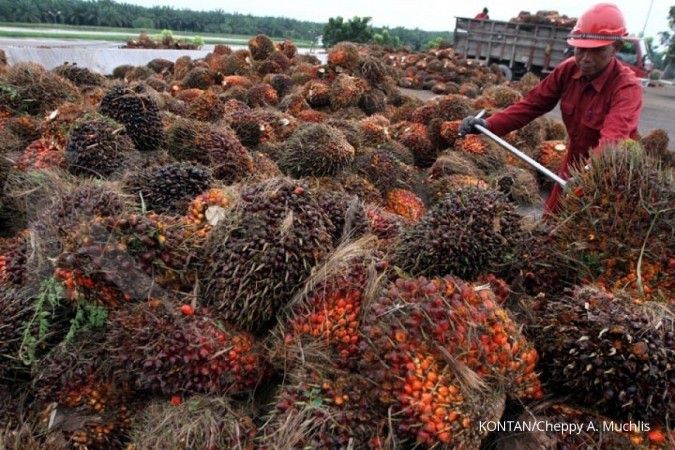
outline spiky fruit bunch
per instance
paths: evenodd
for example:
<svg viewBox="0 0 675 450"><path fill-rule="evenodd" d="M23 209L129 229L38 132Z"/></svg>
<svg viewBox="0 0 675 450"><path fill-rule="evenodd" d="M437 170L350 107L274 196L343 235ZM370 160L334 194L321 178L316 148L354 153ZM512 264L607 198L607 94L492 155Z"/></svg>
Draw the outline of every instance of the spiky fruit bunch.
<svg viewBox="0 0 675 450"><path fill-rule="evenodd" d="M278 109L297 117L297 114L304 110L311 109L303 94L297 90L293 92L286 95L280 102L278 106Z"/></svg>
<svg viewBox="0 0 675 450"><path fill-rule="evenodd" d="M351 73L358 68L358 66L360 59L357 46L349 42L341 42L331 48L328 54L328 65L337 72L345 71Z"/></svg>
<svg viewBox="0 0 675 450"><path fill-rule="evenodd" d="M210 231L223 217L226 212L232 205L234 201L233 194L222 189L213 188L197 196L189 205L187 219L189 223L195 226L197 233L201 236L206 236Z"/></svg>
<svg viewBox="0 0 675 450"><path fill-rule="evenodd" d="M192 102L198 98L205 90L194 88L190 88L192 89L173 90L173 94L175 98L188 104Z"/></svg>
<svg viewBox="0 0 675 450"><path fill-rule="evenodd" d="M103 85L105 81L105 77L99 74L95 73L84 67L79 67L75 64L67 64L67 63L53 69L53 72L62 77L72 82L77 86L99 86Z"/></svg>
<svg viewBox="0 0 675 450"><path fill-rule="evenodd" d="M235 75L246 76L250 74L252 65L250 54L247 50L237 50L232 54L226 57L226 58L222 73L225 75Z"/></svg>
<svg viewBox="0 0 675 450"><path fill-rule="evenodd" d="M333 237L335 244L344 239L351 239L356 238L368 232L369 229L362 201L358 197L348 194L342 190L334 190L318 186L312 190L322 211L330 220L334 226Z"/></svg>
<svg viewBox="0 0 675 450"><path fill-rule="evenodd" d="M428 136L428 127L419 123L410 123L403 126L398 136L398 141L409 149L413 154L416 165L420 167L428 167L432 165L438 155L438 151L431 141Z"/></svg>
<svg viewBox="0 0 675 450"><path fill-rule="evenodd" d="M268 179L282 176L282 174L275 161L274 161L266 154L259 151L254 151L252 154L254 170L250 179L257 181L263 181Z"/></svg>
<svg viewBox="0 0 675 450"><path fill-rule="evenodd" d="M391 137L389 131L390 122L387 118L379 114L377 114L364 118L359 121L359 127L363 135L364 143L369 146L376 146L390 141Z"/></svg>
<svg viewBox="0 0 675 450"><path fill-rule="evenodd" d="M64 284L67 296L74 301L87 301L114 307L123 302L140 300L148 297L161 288L176 290L190 289L195 280L194 268L187 268L191 247L195 245L192 229L180 220L151 214L145 216L134 214L128 214L118 217L93 218L82 224L71 236L55 263L56 269L55 274Z"/></svg>
<svg viewBox="0 0 675 450"><path fill-rule="evenodd" d="M27 232L23 232L12 238L0 238L0 286L18 285L22 285L26 277L26 271L28 259L28 252L29 236Z"/></svg>
<svg viewBox="0 0 675 450"><path fill-rule="evenodd" d="M225 108L217 94L210 90L202 92L199 96L190 102L189 102L186 116L190 118L202 121L213 122L217 121L223 118Z"/></svg>
<svg viewBox="0 0 675 450"><path fill-rule="evenodd" d="M363 149L359 153L354 162L353 166L356 173L361 175L369 181L384 194L397 187L407 188L411 180L410 173L410 167L402 163L389 152L383 149Z"/></svg>
<svg viewBox="0 0 675 450"><path fill-rule="evenodd" d="M640 142L648 154L663 161L668 163L674 160L668 147L669 143L669 138L667 132L662 129L654 129L640 139Z"/></svg>
<svg viewBox="0 0 675 450"><path fill-rule="evenodd" d="M358 196L364 203L368 203L378 205L384 203L380 192L370 181L356 174L348 172L343 172L335 178L341 185L348 194Z"/></svg>
<svg viewBox="0 0 675 450"><path fill-rule="evenodd" d="M402 144L394 140L390 140L376 146L379 148L388 151L391 155L397 159L402 163L414 170L416 170L412 167L414 164L414 157L411 151L406 147Z"/></svg>
<svg viewBox="0 0 675 450"><path fill-rule="evenodd" d="M625 150L621 148L609 147L600 156L592 159L588 170L574 171L569 194L560 199L560 212L556 215L557 233L557 250L572 262L572 267L579 271L579 278L593 279L597 277L610 289L621 288L628 290L634 297L649 300L660 300L672 303L672 291L675 281L672 269L675 258L672 243L672 224L675 220L675 211L670 207L675 201L675 189L672 174L669 170L664 170L657 161L649 157L641 150Z"/></svg>
<svg viewBox="0 0 675 450"><path fill-rule="evenodd" d="M129 432L129 447L137 449L171 448L179 442L182 448L216 449L247 449L252 447L257 430L250 411L235 405L226 398L201 395L195 395L179 401L180 397L173 396L171 401L163 399L153 401L134 417L134 423Z"/></svg>
<svg viewBox="0 0 675 450"><path fill-rule="evenodd" d="M513 205L500 192L475 188L463 188L450 193L436 204L415 226L405 232L395 251L394 263L415 275L441 275L452 274L470 279L490 271L510 253L521 235L518 216Z"/></svg>
<svg viewBox="0 0 675 450"><path fill-rule="evenodd" d="M379 89L369 89L363 93L359 101L359 106L366 114L371 115L385 112L387 104L387 96L385 92Z"/></svg>
<svg viewBox="0 0 675 450"><path fill-rule="evenodd" d="M272 107L268 108L256 108L251 111L251 116L260 121L266 129L269 136L266 141L285 141L294 133L298 126L298 121L292 116L288 114L280 112Z"/></svg>
<svg viewBox="0 0 675 450"><path fill-rule="evenodd" d="M317 111L312 109L306 109L301 111L296 114L296 118L301 121L311 123L322 123L326 121L329 115L321 111Z"/></svg>
<svg viewBox="0 0 675 450"><path fill-rule="evenodd" d="M283 74L277 74L270 77L268 83L276 90L277 94L280 99L290 92L293 88L294 84L293 80L287 75Z"/></svg>
<svg viewBox="0 0 675 450"><path fill-rule="evenodd" d="M462 138L456 140L453 147L457 151L467 153L471 153L481 155L486 153L488 147L481 137L477 135L467 135L466 137Z"/></svg>
<svg viewBox="0 0 675 450"><path fill-rule="evenodd" d="M178 119L167 129L167 152L179 161L188 161L201 164L208 167L212 170L214 178L229 184L236 182L250 175L253 170L253 159L247 150L240 142L235 132L227 127L220 127L202 122L185 119Z"/></svg>
<svg viewBox="0 0 675 450"><path fill-rule="evenodd" d="M187 74L181 79L181 86L187 89L192 88L196 88L205 90L214 84L215 80L214 75L209 68L201 67L195 67L187 72Z"/></svg>
<svg viewBox="0 0 675 450"><path fill-rule="evenodd" d="M544 165L555 173L559 172L561 168L563 160L567 151L567 147L565 141L555 140L549 140L541 143L536 149L535 153L537 161Z"/></svg>
<svg viewBox="0 0 675 450"><path fill-rule="evenodd" d="M531 170L527 170L519 167L513 167L509 166L496 174L493 178L493 185L502 192L512 201L520 205L530 205L534 204L540 200L539 189L536 176Z"/></svg>
<svg viewBox="0 0 675 450"><path fill-rule="evenodd" d="M275 45L273 41L267 36L263 34L259 34L248 41L248 46L251 53L252 58L258 61L267 59L272 53L276 51Z"/></svg>
<svg viewBox="0 0 675 450"><path fill-rule="evenodd" d="M51 111L65 101L76 101L80 96L77 87L67 80L53 73L47 71L41 66L33 62L15 64L0 76L0 81L4 87L0 95L0 103L18 112L23 112L33 115L37 115Z"/></svg>
<svg viewBox="0 0 675 450"><path fill-rule="evenodd" d="M249 330L262 331L309 274L312 267L323 260L331 250L334 226L321 210L316 200L304 183L278 177L248 188L241 193L241 201L234 212L230 214L214 228L206 245L207 261L203 278L207 285L205 299L211 307L221 312L225 318Z"/></svg>
<svg viewBox="0 0 675 450"><path fill-rule="evenodd" d="M426 125L434 118L437 116L438 112L437 103L433 102L429 102L420 106L413 110L410 117L410 121L414 123L418 123Z"/></svg>
<svg viewBox="0 0 675 450"><path fill-rule="evenodd" d="M378 449L383 448L386 425L385 415L374 409L373 388L372 382L359 374L339 371L328 360L319 367L318 360L315 367L301 367L288 374L284 385L275 398L275 404L266 419L266 426L262 429L259 438L259 448L266 450L281 448L331 448Z"/></svg>
<svg viewBox="0 0 675 450"><path fill-rule="evenodd" d="M461 120L472 113L473 109L469 100L464 95L451 94L440 98L437 102L435 117L442 119L444 121L450 121Z"/></svg>
<svg viewBox="0 0 675 450"><path fill-rule="evenodd" d="M332 83L330 89L329 101L332 109L336 110L353 106L357 106L362 96L366 89L366 84L360 79L343 73L338 75Z"/></svg>
<svg viewBox="0 0 675 450"><path fill-rule="evenodd" d="M284 54L287 58L291 59L295 57L297 53L297 48L291 39L284 39L284 41L276 44L276 47L278 51Z"/></svg>
<svg viewBox="0 0 675 450"><path fill-rule="evenodd" d="M483 92L483 94L491 104L499 108L505 108L519 101L523 98L522 94L517 90L504 85L496 85L490 87Z"/></svg>
<svg viewBox="0 0 675 450"><path fill-rule="evenodd" d="M550 118L545 118L543 124L544 122L544 140L559 140L564 141L568 137L566 128L563 122Z"/></svg>
<svg viewBox="0 0 675 450"><path fill-rule="evenodd" d="M224 88L228 88L236 86L241 87L248 89L253 85L253 81L249 78L244 76L234 75L224 77L221 83Z"/></svg>
<svg viewBox="0 0 675 450"><path fill-rule="evenodd" d="M380 239L386 241L398 238L403 232L406 226L406 224L402 217L397 214L391 213L382 208L371 205L366 207L366 215L368 219L371 231Z"/></svg>
<svg viewBox="0 0 675 450"><path fill-rule="evenodd" d="M602 413L619 420L640 419L672 427L673 419L668 413L673 401L672 381L674 373L672 362L675 355L675 338L672 329L674 318L672 312L653 304L637 305L629 298L617 297L592 287L577 288L561 299L549 301L535 318L537 322L531 333L541 351L543 375L554 389L567 394L582 404L593 404Z"/></svg>
<svg viewBox="0 0 675 450"><path fill-rule="evenodd" d="M333 175L338 173L351 163L354 158L355 150L349 143L341 132L335 128L321 124L307 124L299 127L284 145L278 164L280 168L284 173L297 177L312 175L316 176Z"/></svg>
<svg viewBox="0 0 675 450"><path fill-rule="evenodd" d="M336 128L342 133L350 144L358 151L362 147L364 139L363 134L356 121L336 118L332 118L324 122L327 125Z"/></svg>
<svg viewBox="0 0 675 450"><path fill-rule="evenodd" d="M279 97L275 89L269 83L257 83L249 89L247 97L247 102L251 108L275 105L279 102Z"/></svg>
<svg viewBox="0 0 675 450"><path fill-rule="evenodd" d="M132 305L114 312L110 316L105 346L108 350L110 358L118 369L128 375L138 388L152 392L167 394L204 392L237 394L254 389L262 378L265 370L265 364L252 335L222 325L201 309L186 305L179 307L171 303L151 300L148 304Z"/></svg>
<svg viewBox="0 0 675 450"><path fill-rule="evenodd" d="M136 147L140 151L154 151L161 145L164 137L162 124L157 105L150 97L144 94L140 94L123 85L114 85L105 95L99 108L101 113L123 124Z"/></svg>
<svg viewBox="0 0 675 450"><path fill-rule="evenodd" d="M422 277L415 279L400 278L386 285L366 313L364 332L368 345L363 356L361 369L374 378L380 401L391 408L400 431L427 447L438 445L473 448L484 435L477 421L501 416L499 390L507 385L515 398L537 398L542 395L539 381L534 370L538 354L524 338L506 312L496 304L494 295L489 288L477 287L450 277L429 280Z"/></svg>
<svg viewBox="0 0 675 450"><path fill-rule="evenodd" d="M489 189L488 183L480 176L457 174L446 175L436 179L428 178L430 179L425 180L425 185L432 203L436 203L444 199L447 194L463 188L475 188L483 190Z"/></svg>
<svg viewBox="0 0 675 450"><path fill-rule="evenodd" d="M397 188L392 190L387 193L385 201L385 208L389 211L399 215L405 219L408 222L413 224L418 222L426 212L426 208L423 201L419 197L409 190Z"/></svg>
<svg viewBox="0 0 675 450"><path fill-rule="evenodd" d="M62 168L66 166L66 161L64 147L61 143L52 139L47 139L41 138L30 143L24 150L18 160L16 165L17 169L24 171L37 170L52 168Z"/></svg>
<svg viewBox="0 0 675 450"><path fill-rule="evenodd" d="M304 84L303 91L308 104L313 107L319 107L326 106L330 103L331 86L322 81L316 80L312 80Z"/></svg>
<svg viewBox="0 0 675 450"><path fill-rule="evenodd" d="M429 177L432 179L439 179L446 176L455 175L477 176L481 174L481 172L474 163L463 154L464 153L453 151L448 151L441 154L436 160L429 170Z"/></svg>
<svg viewBox="0 0 675 450"><path fill-rule="evenodd" d="M455 142L459 137L459 129L461 124L461 120L455 120L453 121L448 121L442 122L440 129L440 136L443 143L449 146L454 146Z"/></svg>
<svg viewBox="0 0 675 450"><path fill-rule="evenodd" d="M187 204L195 197L209 188L213 182L210 173L204 167L189 163L170 163L142 169L137 173L130 175L126 183L126 189L137 196L141 196L148 209L159 212L166 212L185 213L187 209Z"/></svg>
<svg viewBox="0 0 675 450"><path fill-rule="evenodd" d="M65 153L67 168L72 174L100 177L108 177L120 171L136 151L132 139L126 135L123 126L105 117L89 117L77 123L71 131Z"/></svg>

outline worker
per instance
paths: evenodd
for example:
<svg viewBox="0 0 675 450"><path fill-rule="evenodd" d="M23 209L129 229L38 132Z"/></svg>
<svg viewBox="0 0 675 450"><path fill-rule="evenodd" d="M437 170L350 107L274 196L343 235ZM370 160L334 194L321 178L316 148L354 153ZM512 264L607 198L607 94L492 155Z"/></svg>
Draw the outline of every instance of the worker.
<svg viewBox="0 0 675 450"><path fill-rule="evenodd" d="M477 14L475 17L475 19L480 20L489 20L488 9L487 7L484 7L481 13Z"/></svg>
<svg viewBox="0 0 675 450"><path fill-rule="evenodd" d="M638 138L638 125L642 104L642 87L632 71L617 60L616 54L622 45L621 41L627 34L624 16L615 4L601 3L592 7L579 18L567 41L574 49L574 55L561 63L522 100L484 120L471 116L464 119L460 128L460 136L477 132L474 125L482 125L494 133L501 136L520 128L553 109L560 100L562 117L568 133L568 147L559 172L563 179L569 178L571 166L585 166L589 157L599 155L607 144L630 138ZM558 208L562 188L557 183L545 202L545 214L554 214Z"/></svg>

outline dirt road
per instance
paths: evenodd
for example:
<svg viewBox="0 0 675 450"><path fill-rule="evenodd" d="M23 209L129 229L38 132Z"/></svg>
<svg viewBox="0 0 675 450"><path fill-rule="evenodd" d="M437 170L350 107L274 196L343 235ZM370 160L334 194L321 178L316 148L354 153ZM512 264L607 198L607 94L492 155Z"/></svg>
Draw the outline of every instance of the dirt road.
<svg viewBox="0 0 675 450"><path fill-rule="evenodd" d="M644 89L643 105L643 109L640 120L639 128L640 134L645 134L651 130L657 128L661 128L668 132L671 139L671 148L675 142L675 107L675 86L666 86L662 87L648 87ZM405 94L419 98L425 101L436 96L429 91L402 89ZM559 105L554 110L547 114L547 115L561 120Z"/></svg>

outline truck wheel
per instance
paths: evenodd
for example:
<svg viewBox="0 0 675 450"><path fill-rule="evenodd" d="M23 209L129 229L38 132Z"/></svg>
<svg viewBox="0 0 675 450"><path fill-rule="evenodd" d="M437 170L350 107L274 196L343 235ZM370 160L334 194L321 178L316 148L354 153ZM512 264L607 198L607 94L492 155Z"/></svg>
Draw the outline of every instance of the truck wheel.
<svg viewBox="0 0 675 450"><path fill-rule="evenodd" d="M511 70L508 66L504 65L499 65L499 69L500 69L504 77L507 81L511 81L513 77L512 71Z"/></svg>

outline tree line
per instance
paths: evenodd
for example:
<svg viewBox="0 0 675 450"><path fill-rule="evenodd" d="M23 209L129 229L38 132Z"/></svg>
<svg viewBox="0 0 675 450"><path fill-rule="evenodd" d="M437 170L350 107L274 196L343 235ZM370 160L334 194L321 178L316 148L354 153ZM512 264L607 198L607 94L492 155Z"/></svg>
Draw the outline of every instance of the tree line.
<svg viewBox="0 0 675 450"><path fill-rule="evenodd" d="M261 17L244 14L228 13L221 9L210 11L194 11L187 9L178 9L167 6L146 7L107 0L0 0L0 21L9 22L34 23L64 25L112 27L146 29L164 29L204 33L253 35L261 33L274 37L286 37L291 39L312 41L324 33L327 23L312 22L280 17ZM429 41L440 38L449 39L452 35L448 32L430 32L418 29L397 28L375 28L366 23L370 37L362 42L376 42L390 46L407 45L415 49L420 49Z"/></svg>

